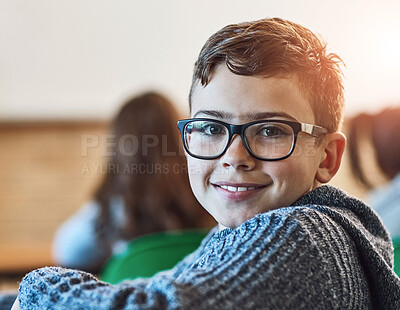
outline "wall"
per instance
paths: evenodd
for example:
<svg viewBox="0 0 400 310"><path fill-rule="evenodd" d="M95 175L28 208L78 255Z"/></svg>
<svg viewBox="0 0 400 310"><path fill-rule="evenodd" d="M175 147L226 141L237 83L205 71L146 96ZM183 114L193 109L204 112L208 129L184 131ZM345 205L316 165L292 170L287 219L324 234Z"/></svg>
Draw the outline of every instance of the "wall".
<svg viewBox="0 0 400 310"><path fill-rule="evenodd" d="M400 10L400 2L395 0L380 2L369 0L346 1L292 0L273 1L257 0L204 0L200 2L183 0L149 1L129 0L84 0L56 1L2 0L0 6L0 119L108 119L117 109L126 96L150 88L156 88L164 91L176 101L182 111L186 111L187 98L193 65L202 45L209 36L226 24L274 16L287 18L304 25L321 34L328 42L329 49L338 53L346 63L345 81L348 115L364 109L375 110L385 105L400 104L398 85L400 78L400 59L397 54L400 47L400 20L397 15Z"/></svg>

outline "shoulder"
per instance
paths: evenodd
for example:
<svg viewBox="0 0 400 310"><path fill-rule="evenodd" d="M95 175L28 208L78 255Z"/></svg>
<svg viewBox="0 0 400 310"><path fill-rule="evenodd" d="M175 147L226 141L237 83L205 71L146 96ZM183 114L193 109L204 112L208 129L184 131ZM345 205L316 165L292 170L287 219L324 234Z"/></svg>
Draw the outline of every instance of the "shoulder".
<svg viewBox="0 0 400 310"><path fill-rule="evenodd" d="M368 194L368 199L372 205L376 209L381 209L387 208L387 204L391 207L395 206L395 205L399 206L400 204L398 202L400 198L400 174L399 174L388 183L380 187L374 189Z"/></svg>
<svg viewBox="0 0 400 310"><path fill-rule="evenodd" d="M211 253L210 257L224 257L228 259L234 256L239 256L250 249L254 252L269 252L273 250L280 253L286 253L289 251L295 251L298 253L306 252L313 248L320 252L331 251L335 253L339 253L345 249L350 240L345 231L335 221L322 211L306 206L298 206L294 207L288 207L270 211L256 216L234 229L226 229L213 235L204 247L204 253ZM342 240L338 244L333 240ZM322 252L321 256L326 256Z"/></svg>
<svg viewBox="0 0 400 310"><path fill-rule="evenodd" d="M307 206L299 206L278 209L261 214L247 221L235 229L226 229L213 235L206 245L202 254L189 269L181 273L178 279L185 282L192 282L198 277L218 274L226 278L226 282L236 283L236 279L248 279L252 286L254 296L258 296L256 290L262 292L267 296L293 297L297 294L313 294L313 300L307 305L316 305L329 304L328 308L333 308L348 297L345 293L345 289L357 285L358 289L353 291L367 290L355 247L347 233L333 220L327 215L320 211ZM270 298L271 303L284 307L284 300Z"/></svg>
<svg viewBox="0 0 400 310"><path fill-rule="evenodd" d="M82 206L79 210L70 217L62 224L58 230L58 232L63 233L67 233L72 230L72 231L76 231L78 228L85 231L90 230L98 215L99 211L98 203L95 201L89 201Z"/></svg>
<svg viewBox="0 0 400 310"><path fill-rule="evenodd" d="M339 223L321 206L295 206L270 211L256 216L235 229L222 231L214 235L205 247L203 259L203 266L210 265L211 261L215 263L214 267L238 258L249 265L260 264L260 260L273 260L276 265L285 266L293 271L307 270L313 266L323 267L330 276L335 277L345 271L349 274L360 273L358 260L357 249L352 237L344 227ZM330 211L340 213L341 211Z"/></svg>
<svg viewBox="0 0 400 310"><path fill-rule="evenodd" d="M322 227L329 226L337 226L338 224L334 221L330 215L331 212L336 212L341 213L342 210L333 210L330 208L324 206L308 205L302 206L292 206L270 211L259 215L245 223L244 227L238 230L244 229L250 231L258 231L262 234L269 233L276 233L280 231L287 232L295 232L303 234L312 234L321 230Z"/></svg>

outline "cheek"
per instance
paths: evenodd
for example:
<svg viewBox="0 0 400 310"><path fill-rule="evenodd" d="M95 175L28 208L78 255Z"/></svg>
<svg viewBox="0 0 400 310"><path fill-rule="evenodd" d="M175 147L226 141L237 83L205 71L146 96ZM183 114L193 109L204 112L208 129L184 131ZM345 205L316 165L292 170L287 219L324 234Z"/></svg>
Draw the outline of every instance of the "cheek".
<svg viewBox="0 0 400 310"><path fill-rule="evenodd" d="M269 176L273 179L274 183L284 187L285 188L301 188L303 187L308 188L310 184L314 184L315 173L312 171L314 170L310 164L310 162L300 157L292 156L282 161L273 162L269 165L268 170L263 170L268 172Z"/></svg>
<svg viewBox="0 0 400 310"><path fill-rule="evenodd" d="M190 157L187 157L188 173L190 182L192 189L196 196L204 191L208 180L213 170L212 165L210 161L201 160Z"/></svg>
<svg viewBox="0 0 400 310"><path fill-rule="evenodd" d="M295 162L291 158L283 160L274 162L265 162L263 169L265 173L267 173L275 182L281 180L289 179L294 176L293 175L294 170L293 170L296 166Z"/></svg>

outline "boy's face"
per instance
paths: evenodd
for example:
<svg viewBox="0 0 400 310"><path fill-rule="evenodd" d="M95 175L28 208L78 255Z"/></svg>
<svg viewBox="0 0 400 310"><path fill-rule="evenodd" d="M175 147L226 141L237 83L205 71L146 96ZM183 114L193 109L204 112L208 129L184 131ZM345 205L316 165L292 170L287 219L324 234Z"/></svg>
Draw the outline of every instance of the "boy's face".
<svg viewBox="0 0 400 310"><path fill-rule="evenodd" d="M202 205L217 221L222 229L226 227L235 227L258 214L274 209L287 206L318 185L315 176L321 161L326 157L323 147L315 145L315 138L300 131L294 152L289 158L278 161L261 161L251 156L245 148L239 136L235 135L225 154L215 160L200 160L187 155L191 186L196 197ZM311 124L315 124L314 114L308 102L298 87L295 77L285 78L266 78L235 75L228 70L225 65L220 65L216 70L207 86L196 85L192 94L192 117L197 118L203 117L217 119L234 124L243 124L260 118L260 113L266 113L261 119L275 119L295 121ZM219 186L242 187L243 191L230 191ZM250 187L255 189L243 190Z"/></svg>

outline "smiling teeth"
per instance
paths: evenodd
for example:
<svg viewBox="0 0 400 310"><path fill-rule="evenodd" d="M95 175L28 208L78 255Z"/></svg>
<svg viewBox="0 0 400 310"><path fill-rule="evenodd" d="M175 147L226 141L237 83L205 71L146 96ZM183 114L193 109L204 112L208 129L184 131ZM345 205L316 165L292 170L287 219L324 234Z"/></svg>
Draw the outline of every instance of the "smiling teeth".
<svg viewBox="0 0 400 310"><path fill-rule="evenodd" d="M227 190L231 192L242 191L254 190L256 188L254 187L241 187L225 186L221 185L220 187Z"/></svg>

